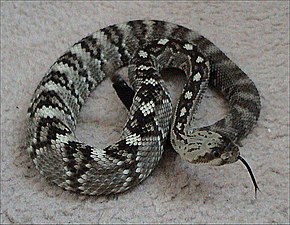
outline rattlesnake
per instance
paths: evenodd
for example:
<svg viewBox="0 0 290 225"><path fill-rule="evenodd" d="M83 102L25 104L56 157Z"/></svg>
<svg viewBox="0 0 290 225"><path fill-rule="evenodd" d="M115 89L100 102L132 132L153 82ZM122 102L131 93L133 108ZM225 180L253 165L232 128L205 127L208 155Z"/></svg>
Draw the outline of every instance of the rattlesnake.
<svg viewBox="0 0 290 225"><path fill-rule="evenodd" d="M181 26L167 22L152 20L137 20L106 27L95 32L76 43L51 66L35 91L28 112L28 151L36 167L41 174L64 189L83 194L96 195L113 194L123 192L136 185L148 177L161 158L166 140L170 134L171 144L182 158L192 163L209 163L213 165L221 165L242 160L249 170L257 190L257 185L248 165L240 155L236 144L248 134L258 119L260 112L260 97L254 84L242 70L237 66L220 50L208 40L196 32ZM129 79L133 88L136 93L131 103L127 104L130 109L128 117L119 141L103 149L90 146L78 140L74 134L78 115L88 96L104 78L109 76L116 85L124 81L115 72L120 68L129 66ZM197 107L208 84L223 94L230 106L229 114L211 126L193 129L192 123ZM174 66L184 71L188 78L173 115L173 108L169 94L159 72Z"/></svg>

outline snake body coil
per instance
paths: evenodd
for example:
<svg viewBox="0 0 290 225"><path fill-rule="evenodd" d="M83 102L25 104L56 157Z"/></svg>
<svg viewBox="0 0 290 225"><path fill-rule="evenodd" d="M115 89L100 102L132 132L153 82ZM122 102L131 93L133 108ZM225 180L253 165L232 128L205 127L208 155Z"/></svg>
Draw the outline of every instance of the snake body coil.
<svg viewBox="0 0 290 225"><path fill-rule="evenodd" d="M235 143L246 136L256 123L260 112L260 98L256 87L246 74L229 59L214 45L207 39L195 32L184 27L163 21L153 21L137 20L104 28L86 37L75 44L53 64L38 86L33 96L28 112L28 151L34 163L41 174L64 189L83 194L98 195L123 192L136 185L146 178L156 166L163 153L163 146L169 133L172 145L182 158L193 163L209 163L213 165L221 165L237 161L240 157L238 148ZM96 148L83 143L76 138L74 133L78 115L87 97L105 77L109 76L114 83L116 80L115 71L124 66L129 66L129 77L135 93L128 117L119 141L103 149ZM230 110L226 117L212 125L197 129L192 129L192 123L197 107L208 84L223 94L230 106ZM172 110L171 100L160 74L163 69L173 67L183 70L188 78L175 110L172 121Z"/></svg>

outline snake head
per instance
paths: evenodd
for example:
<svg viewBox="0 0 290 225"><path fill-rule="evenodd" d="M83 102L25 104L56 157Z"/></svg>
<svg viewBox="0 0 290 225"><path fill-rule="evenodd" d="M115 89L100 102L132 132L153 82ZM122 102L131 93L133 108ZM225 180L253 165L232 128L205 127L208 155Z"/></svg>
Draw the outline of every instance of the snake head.
<svg viewBox="0 0 290 225"><path fill-rule="evenodd" d="M186 137L187 143L180 152L181 157L191 163L207 163L211 165L218 166L235 162L238 160L238 156L240 155L238 146L232 141L230 139L212 131L197 131Z"/></svg>
<svg viewBox="0 0 290 225"><path fill-rule="evenodd" d="M233 163L239 160L245 165L250 175L255 188L255 196L256 198L256 193L259 188L253 173L249 165L244 158L240 156L239 148L233 141L226 137L212 131L196 131L186 136L183 136L184 144L182 147L176 145L174 141L171 142L176 151L180 154L181 158L192 163L207 163L211 165L218 166Z"/></svg>

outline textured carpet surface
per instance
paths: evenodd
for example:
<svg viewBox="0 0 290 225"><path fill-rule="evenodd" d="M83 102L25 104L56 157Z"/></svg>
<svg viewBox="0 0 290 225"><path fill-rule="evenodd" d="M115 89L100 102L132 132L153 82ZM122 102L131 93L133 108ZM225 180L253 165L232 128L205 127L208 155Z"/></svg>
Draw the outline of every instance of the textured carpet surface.
<svg viewBox="0 0 290 225"><path fill-rule="evenodd" d="M289 85L289 25L289 3L286 1L188 2L75 2L1 2L1 223L123 223L289 223L289 134ZM253 169L262 192L254 200L254 190L247 171L241 163L220 167L192 165L182 161L174 152L167 150L157 168L147 180L129 192L111 198L81 196L65 191L42 178L34 167L25 149L26 115L31 96L42 77L56 59L71 45L85 36L100 28L134 19L157 19L169 21L197 30L217 45L248 74L255 83L261 95L262 105L261 116L257 126L242 143L241 152ZM102 147L117 140L128 113L116 96L107 79L92 95L81 113L77 134L83 141ZM196 125L203 125L216 121L225 113L227 108L222 99L213 92L208 91L199 111ZM174 77L167 80L171 93L176 99L183 83Z"/></svg>

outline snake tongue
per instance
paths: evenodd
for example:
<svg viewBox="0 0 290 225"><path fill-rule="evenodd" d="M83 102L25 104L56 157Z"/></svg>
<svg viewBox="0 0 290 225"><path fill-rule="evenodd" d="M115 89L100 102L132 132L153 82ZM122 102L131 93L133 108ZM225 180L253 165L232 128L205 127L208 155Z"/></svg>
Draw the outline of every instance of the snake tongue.
<svg viewBox="0 0 290 225"><path fill-rule="evenodd" d="M245 166L247 169L249 173L255 188L255 199L257 196L257 190L261 191L260 190L258 186L255 178L250 166L249 165L244 158L242 158L239 154L238 158Z"/></svg>

